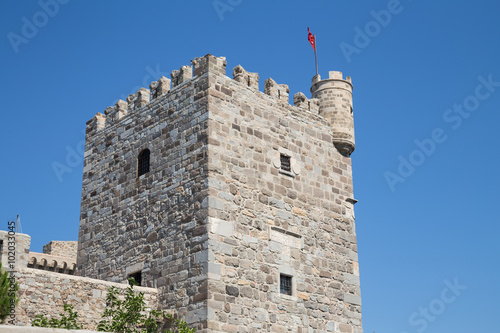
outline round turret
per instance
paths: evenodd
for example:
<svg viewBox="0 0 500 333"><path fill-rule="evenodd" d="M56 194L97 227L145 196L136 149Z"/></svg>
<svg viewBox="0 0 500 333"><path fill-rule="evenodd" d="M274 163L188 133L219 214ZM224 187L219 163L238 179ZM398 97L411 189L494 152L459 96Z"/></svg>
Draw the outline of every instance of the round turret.
<svg viewBox="0 0 500 333"><path fill-rule="evenodd" d="M313 77L311 89L312 97L319 100L319 114L329 121L332 129L333 142L338 150L345 156L349 156L354 151L355 147L352 99L352 91L353 87L349 76L344 80L341 72L334 71L330 71L328 79L322 80L319 74Z"/></svg>

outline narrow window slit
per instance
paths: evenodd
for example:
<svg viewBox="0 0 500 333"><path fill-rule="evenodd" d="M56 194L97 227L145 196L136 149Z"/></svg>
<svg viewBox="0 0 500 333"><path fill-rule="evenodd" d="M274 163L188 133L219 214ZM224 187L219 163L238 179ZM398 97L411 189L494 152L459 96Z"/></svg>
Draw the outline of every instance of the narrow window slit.
<svg viewBox="0 0 500 333"><path fill-rule="evenodd" d="M150 170L150 151L149 149L145 149L140 152L138 156L137 173L137 177L139 177L144 174L148 173Z"/></svg>
<svg viewBox="0 0 500 333"><path fill-rule="evenodd" d="M285 154L280 154L281 168L281 170L289 172L291 172L290 156L284 155Z"/></svg>

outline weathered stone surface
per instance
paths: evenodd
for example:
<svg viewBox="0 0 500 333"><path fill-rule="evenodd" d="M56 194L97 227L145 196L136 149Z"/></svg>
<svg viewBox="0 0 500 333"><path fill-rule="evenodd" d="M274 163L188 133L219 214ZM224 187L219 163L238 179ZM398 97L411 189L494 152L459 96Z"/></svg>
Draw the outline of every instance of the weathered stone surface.
<svg viewBox="0 0 500 333"><path fill-rule="evenodd" d="M28 265L29 257L29 252L31 241L31 237L28 235L19 233L15 233L14 224L14 220L8 224L12 229L7 230L9 231L0 230L0 259L3 267L6 269L10 268L10 262L16 267L25 267ZM9 251L9 245L13 246ZM14 244L9 244L9 242L14 242Z"/></svg>
<svg viewBox="0 0 500 333"><path fill-rule="evenodd" d="M239 291L238 287L230 286L226 286L226 292L228 295L238 297L239 295Z"/></svg>
<svg viewBox="0 0 500 333"><path fill-rule="evenodd" d="M361 305L361 297L357 295L348 294L344 294L344 301L351 304L357 305Z"/></svg>
<svg viewBox="0 0 500 333"><path fill-rule="evenodd" d="M95 330L106 305L105 298L108 288L113 286L123 291L127 288L128 284L114 283L93 279L28 268L19 268L14 277L20 286L19 294L21 303L16 307L15 320L16 325L30 325L36 315L45 315L58 318L63 312L63 303L72 304L79 317L79 321L83 324L85 329ZM138 291L143 292L147 306L154 309L158 307L158 290L153 288L133 287Z"/></svg>
<svg viewBox="0 0 500 333"><path fill-rule="evenodd" d="M239 286L239 296L233 300L241 311L226 311L213 308L215 321L239 323L237 327L221 327L213 332L248 332L248 315L254 308L266 310L269 320L252 319L251 323L259 327L256 332L265 331L278 332L341 331L340 326L351 331L361 330L361 321L347 314L338 315L337 310L344 307L344 294L351 294L356 281L353 269L357 264L354 216L346 211L343 202L353 196L350 158L343 157L344 151L337 148L332 140L331 119L320 116L322 107L330 107L328 99L308 99L297 96L297 108L288 105L288 87L277 83L270 79L266 81L264 94L247 89L243 68L236 68L239 80L231 80L223 76L213 78L216 90L225 94L211 94L212 102L209 106L209 136L215 140L208 142L209 168L210 177L209 194L224 200L222 209L209 209L209 217L234 223L234 235L221 238L214 233L209 237L226 242L235 237L232 254L213 247L213 261L221 264L220 281L232 286ZM282 296L279 291L280 272L294 277L292 296ZM291 157L292 169L289 173L281 171L280 153ZM352 294L350 307L361 314L358 287ZM354 275L346 277L350 285L338 282L344 272ZM338 90L320 92L337 99ZM294 317L292 313L302 313L301 317Z"/></svg>
<svg viewBox="0 0 500 333"><path fill-rule="evenodd" d="M67 257L76 257L77 253L78 241L51 241L51 242L43 246L43 253L56 256Z"/></svg>

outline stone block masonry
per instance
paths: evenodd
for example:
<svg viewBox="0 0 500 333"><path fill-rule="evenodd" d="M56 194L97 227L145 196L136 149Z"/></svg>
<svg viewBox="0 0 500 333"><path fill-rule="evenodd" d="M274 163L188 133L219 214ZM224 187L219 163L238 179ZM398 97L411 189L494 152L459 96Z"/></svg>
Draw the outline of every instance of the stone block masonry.
<svg viewBox="0 0 500 333"><path fill-rule="evenodd" d="M77 275L123 283L131 273L141 277L142 285L157 288L159 308L173 310L200 333L245 332L362 332L359 274L353 205L356 201L353 196L351 154L354 149L354 138L351 79L332 71L328 79L313 78L312 99L299 92L294 97L295 105L289 105L289 86L267 78L264 93L258 90L259 75L238 66L233 70L234 80L226 76L225 58L206 55L173 72L170 80L163 77L150 85L151 92L144 88L91 119L87 124L77 265ZM149 150L146 170L142 153L145 149Z"/></svg>
<svg viewBox="0 0 500 333"><path fill-rule="evenodd" d="M84 329L95 330L106 305L105 300L108 288L112 286L122 290L127 288L126 284L115 283L92 279L27 268L22 268L15 275L20 288L19 292L20 302L16 309L16 325L21 326L30 325L36 315L47 315L58 318L63 311L64 303L72 304L79 316L79 320L84 324ZM147 306L153 309L157 309L158 292L156 288L134 287L138 291L143 292Z"/></svg>
<svg viewBox="0 0 500 333"><path fill-rule="evenodd" d="M208 236L206 232L207 216L207 159L208 95L206 91L209 84L208 72L198 73L197 79L191 79L191 67L184 66L179 70L172 73L174 85L170 88L170 80L163 78L151 85L153 99L149 102L149 92L144 89L106 110L105 115L97 114L87 125L77 266L77 275L124 283L128 275L140 273L143 286L159 288L162 308L176 309L181 317L194 324L206 319L207 275L199 258L206 245ZM137 168L139 153L145 149L150 149L149 172L139 176Z"/></svg>
<svg viewBox="0 0 500 333"><path fill-rule="evenodd" d="M352 186L351 159L337 149L332 139L330 122L321 115L309 106L319 102L305 103L304 98L298 98L303 107L290 106L284 96L288 97L288 86L276 84L272 79L266 80L266 94L257 92L225 76L217 76L209 90L209 146L208 150L209 218L208 265L213 268L209 273L208 322L209 332L361 332L361 317L359 279L354 218L352 211ZM292 296L280 294L280 278L283 274L292 277ZM280 155L291 157L292 172L283 172L280 168Z"/></svg>
<svg viewBox="0 0 500 333"><path fill-rule="evenodd" d="M9 232L7 231L0 230L0 260L4 269L10 269L10 263L13 261L13 265L17 268L18 267L26 267L28 263L29 259L29 251L31 242L31 238L29 235L18 233L9 235ZM12 260L14 256L14 260Z"/></svg>
<svg viewBox="0 0 500 333"><path fill-rule="evenodd" d="M43 246L43 253L46 254L63 257L67 257L76 258L78 245L77 241L51 241L51 242Z"/></svg>
<svg viewBox="0 0 500 333"><path fill-rule="evenodd" d="M76 265L76 257L63 257L40 253L33 252L29 251L29 257L30 259L28 263L27 267L32 268L57 272L60 273L69 274L73 275L75 271Z"/></svg>

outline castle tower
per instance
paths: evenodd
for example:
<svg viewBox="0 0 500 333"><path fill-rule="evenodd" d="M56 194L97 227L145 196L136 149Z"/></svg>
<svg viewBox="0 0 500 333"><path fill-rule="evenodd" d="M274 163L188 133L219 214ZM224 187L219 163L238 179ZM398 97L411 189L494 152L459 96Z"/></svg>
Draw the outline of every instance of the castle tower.
<svg viewBox="0 0 500 333"><path fill-rule="evenodd" d="M264 92L259 91L259 75L236 65L232 78L226 76L226 58L206 55L173 72L170 79L163 77L135 94L100 113L87 123L77 267L77 275L124 283L129 275L141 280L141 285L158 288L160 307L174 312L200 333L247 332L341 332L362 333L359 273L353 204L352 171L350 153L354 148L352 118L342 118L351 105L350 83L336 77L314 83L312 100L301 93L293 95L294 105L289 105L289 87L270 78L265 80Z"/></svg>
<svg viewBox="0 0 500 333"><path fill-rule="evenodd" d="M349 76L344 80L341 72L335 71L330 71L328 79L322 80L319 74L312 78L311 96L319 100L319 113L330 122L332 130L333 141L338 150L346 156L350 156L355 147L353 115L352 92L353 87Z"/></svg>

